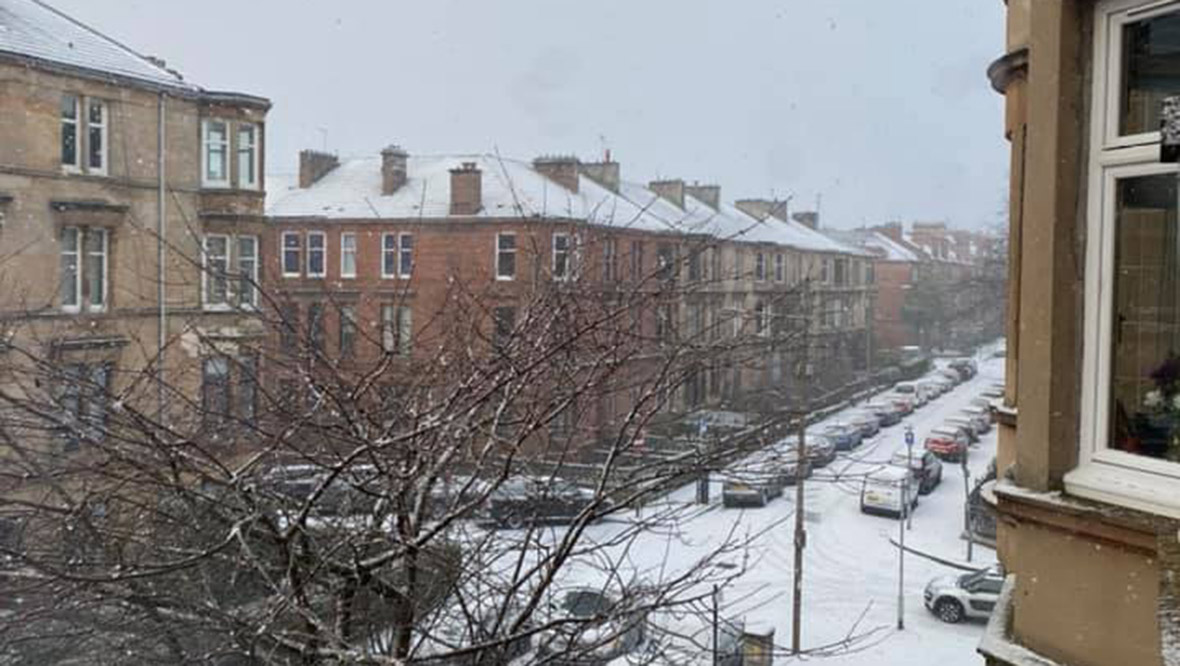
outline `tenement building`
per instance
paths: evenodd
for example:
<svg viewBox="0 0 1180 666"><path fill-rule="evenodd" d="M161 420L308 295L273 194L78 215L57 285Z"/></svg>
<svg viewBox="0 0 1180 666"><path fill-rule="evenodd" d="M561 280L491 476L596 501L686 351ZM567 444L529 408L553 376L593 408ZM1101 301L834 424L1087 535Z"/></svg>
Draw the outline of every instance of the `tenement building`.
<svg viewBox="0 0 1180 666"><path fill-rule="evenodd" d="M259 302L258 277L268 239L263 230L265 121L270 102L254 95L210 91L186 80L158 59L143 56L105 35L33 0L10 0L0 9L0 331L0 366L7 405L44 399L60 407L59 432L47 441L65 454L82 448L87 438L104 438L106 417L115 399L146 414L158 414L160 406L192 404L203 399L213 407L230 405L248 419L254 411L254 371L250 346L260 336L254 312Z"/></svg>

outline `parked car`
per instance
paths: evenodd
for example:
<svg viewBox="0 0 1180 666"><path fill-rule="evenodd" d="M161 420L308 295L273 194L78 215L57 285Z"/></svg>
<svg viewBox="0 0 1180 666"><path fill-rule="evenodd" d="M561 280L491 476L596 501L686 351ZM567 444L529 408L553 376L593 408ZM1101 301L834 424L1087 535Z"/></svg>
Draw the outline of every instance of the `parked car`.
<svg viewBox="0 0 1180 666"><path fill-rule="evenodd" d="M946 390L943 385L943 384L933 379L925 379L918 383L919 390L926 393L928 397L928 401L931 401L939 397L944 394Z"/></svg>
<svg viewBox="0 0 1180 666"><path fill-rule="evenodd" d="M991 410L977 406L968 406L960 409L960 414L967 416L980 425L980 434L988 432L991 428L992 419Z"/></svg>
<svg viewBox="0 0 1180 666"><path fill-rule="evenodd" d="M806 455L810 468L822 468L835 460L837 453L837 447L835 441L826 432L822 434L809 432L806 437ZM795 459L795 447L798 440L796 436L789 436L780 441L777 448L780 452L780 458L792 463Z"/></svg>
<svg viewBox="0 0 1180 666"><path fill-rule="evenodd" d="M821 428L821 435L832 442L836 450L850 450L859 446L862 440L862 434L859 427L848 421L831 421Z"/></svg>
<svg viewBox="0 0 1180 666"><path fill-rule="evenodd" d="M563 522L571 520L596 501L595 493L565 480L545 477L514 477L506 481L491 493L488 509L488 516L500 526L516 529L532 524L550 522ZM609 511L612 504L605 498L599 498L597 510L601 513Z"/></svg>
<svg viewBox="0 0 1180 666"><path fill-rule="evenodd" d="M974 360L967 358L958 358L951 361L948 366L957 370L964 376L964 380L972 378L977 374L978 370L977 366Z"/></svg>
<svg viewBox="0 0 1180 666"><path fill-rule="evenodd" d="M631 608L623 598L598 587L575 587L556 592L557 602L551 606L551 616L545 620L554 624L553 628L542 633L537 639L539 656L554 655L558 657L556 664L602 664L639 650L646 639L647 619L641 610Z"/></svg>
<svg viewBox="0 0 1180 666"><path fill-rule="evenodd" d="M977 618L988 618L996 604L1004 582L1004 575L999 568L988 568L976 572L959 575L943 576L931 580L927 585L924 592L924 602L927 609L944 622L957 623L968 617Z"/></svg>
<svg viewBox="0 0 1180 666"><path fill-rule="evenodd" d="M887 515L899 518L917 505L919 493L918 484L911 469L889 465L868 474L863 482L860 497L860 507L862 512L866 513Z"/></svg>
<svg viewBox="0 0 1180 666"><path fill-rule="evenodd" d="M919 494L930 494L942 481L942 464L937 457L928 451L917 450L913 451L912 458L907 450L900 450L892 456L890 464L904 468L908 466L914 472L919 484Z"/></svg>
<svg viewBox="0 0 1180 666"><path fill-rule="evenodd" d="M901 382L894 386L893 392L900 395L909 396L913 399L915 408L923 406L928 402L928 394L920 389L918 382Z"/></svg>
<svg viewBox="0 0 1180 666"><path fill-rule="evenodd" d="M742 461L733 465L723 473L722 492L722 504L728 508L746 506L762 507L767 505L771 499L781 496L785 486L796 484L800 473L797 463L792 460L790 455L779 451L757 453ZM811 474L808 466L804 468L803 475Z"/></svg>
<svg viewBox="0 0 1180 666"><path fill-rule="evenodd" d="M881 427L888 427L899 423L904 415L896 403L883 399L877 399L869 402L864 405L864 410L873 414L879 418Z"/></svg>
<svg viewBox="0 0 1180 666"><path fill-rule="evenodd" d="M942 459L957 462L962 461L968 453L969 439L964 429L948 425L943 425L930 430L924 442L924 448Z"/></svg>
<svg viewBox="0 0 1180 666"><path fill-rule="evenodd" d="M977 443L980 439L980 432L978 429L978 422L970 417L963 415L954 415L945 419L943 423L964 429L968 435L971 444Z"/></svg>
<svg viewBox="0 0 1180 666"><path fill-rule="evenodd" d="M907 415L912 414L916 407L916 398L911 395L893 393L883 396L883 399L890 401L898 408L903 415Z"/></svg>
<svg viewBox="0 0 1180 666"><path fill-rule="evenodd" d="M882 418L870 410L861 410L852 413L848 416L847 421L859 429L863 440L865 438L872 437L879 433L881 425Z"/></svg>
<svg viewBox="0 0 1180 666"><path fill-rule="evenodd" d="M1004 389L1002 386L998 387L993 385L989 385L980 392L981 397L989 399L989 401L994 401L1003 397L1004 393Z"/></svg>
<svg viewBox="0 0 1180 666"><path fill-rule="evenodd" d="M938 371L940 375L950 380L954 385L958 385L964 381L964 377L961 372L953 368L944 368Z"/></svg>

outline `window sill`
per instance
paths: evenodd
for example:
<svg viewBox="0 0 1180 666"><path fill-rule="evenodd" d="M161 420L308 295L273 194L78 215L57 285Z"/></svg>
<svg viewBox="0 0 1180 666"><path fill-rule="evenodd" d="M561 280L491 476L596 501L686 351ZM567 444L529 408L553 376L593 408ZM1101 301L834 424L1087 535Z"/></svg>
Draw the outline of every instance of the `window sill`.
<svg viewBox="0 0 1180 666"><path fill-rule="evenodd" d="M1175 519L1180 518L1180 479L1140 469L1133 469L1103 462L1092 461L1081 465L1065 475L1064 483L1067 493L1082 498Z"/></svg>

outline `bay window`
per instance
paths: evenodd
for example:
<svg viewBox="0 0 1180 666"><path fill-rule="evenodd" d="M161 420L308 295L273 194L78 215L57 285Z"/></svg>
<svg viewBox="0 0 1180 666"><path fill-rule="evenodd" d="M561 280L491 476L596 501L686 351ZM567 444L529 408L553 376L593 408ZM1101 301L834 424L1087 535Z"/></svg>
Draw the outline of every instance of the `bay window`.
<svg viewBox="0 0 1180 666"><path fill-rule="evenodd" d="M1079 465L1065 479L1067 490L1073 494L1180 517L1180 365L1180 228L1176 164L1160 163L1158 126L1163 98L1180 92L1180 2L1109 0L1096 4L1095 45L1087 217L1087 248L1085 278L1085 317Z"/></svg>

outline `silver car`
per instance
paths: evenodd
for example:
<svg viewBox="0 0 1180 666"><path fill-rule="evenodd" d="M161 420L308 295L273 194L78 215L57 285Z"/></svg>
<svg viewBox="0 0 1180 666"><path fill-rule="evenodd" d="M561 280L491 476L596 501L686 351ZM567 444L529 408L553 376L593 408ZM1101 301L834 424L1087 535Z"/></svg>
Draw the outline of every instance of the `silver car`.
<svg viewBox="0 0 1180 666"><path fill-rule="evenodd" d="M924 592L924 601L926 608L944 622L957 623L966 618L988 618L996 605L1004 580L1003 572L997 568L990 568L967 574L937 577L928 583Z"/></svg>

